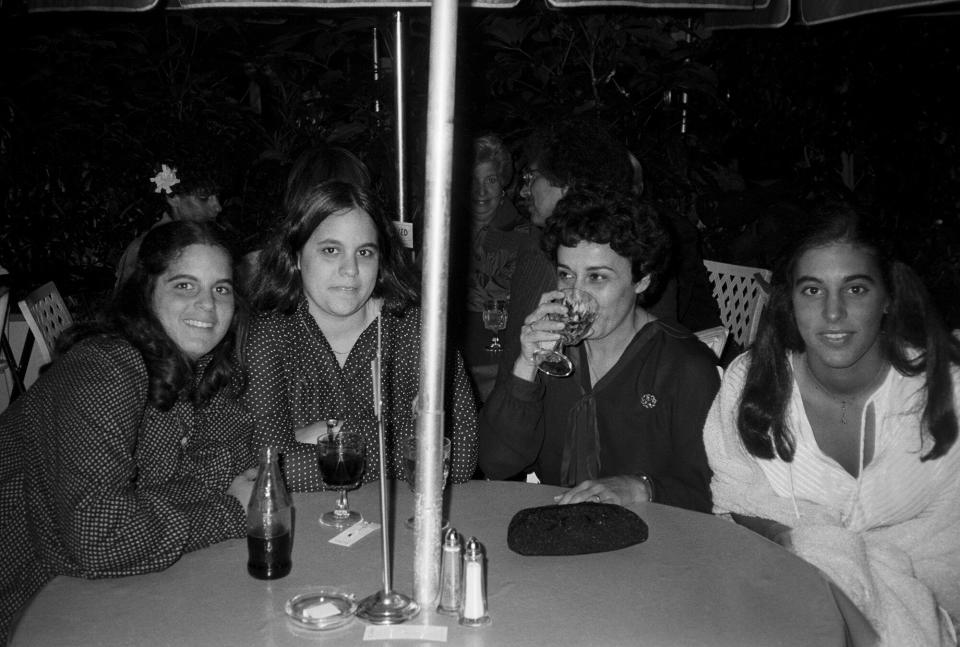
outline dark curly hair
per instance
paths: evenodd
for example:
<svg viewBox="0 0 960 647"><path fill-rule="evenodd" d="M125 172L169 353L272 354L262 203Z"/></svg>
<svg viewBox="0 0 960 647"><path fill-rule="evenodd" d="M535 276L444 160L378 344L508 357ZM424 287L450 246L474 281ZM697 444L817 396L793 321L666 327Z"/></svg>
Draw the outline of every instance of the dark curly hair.
<svg viewBox="0 0 960 647"><path fill-rule="evenodd" d="M960 342L951 336L923 284L911 268L896 259L890 242L894 239L870 228L872 221L848 203L828 201L814 208L812 216L793 239L792 246L777 260L772 277L770 301L761 316L738 412L738 429L745 446L754 456L770 459L775 455L786 461L792 461L796 442L786 424L786 413L792 388L792 375L786 351L803 352L805 345L798 329L793 309L792 290L796 264L807 250L832 244L847 243L868 252L876 258L889 298L889 307L881 326L880 351L896 370L905 375L925 374L926 401L922 416L924 425L935 441L933 447L921 460L935 459L945 454L956 441L958 430L956 413L954 409L951 365L960 365Z"/></svg>
<svg viewBox="0 0 960 647"><path fill-rule="evenodd" d="M199 380L195 380L195 364L166 333L153 308L153 297L159 278L189 245L207 245L222 248L232 261L236 258L231 242L223 230L213 222L173 221L149 230L140 247L136 266L132 274L117 288L108 315L93 324L75 326L58 341L58 354L84 338L103 334L123 337L139 350L145 362L149 379L148 395L149 403L163 411L170 409L179 398L188 398L197 406L205 406L222 388L229 387L234 398L242 390L244 382L239 365L234 356L241 343L246 326L247 308L240 291L234 288L235 304L234 316L224 337L209 354L199 361L203 369Z"/></svg>
<svg viewBox="0 0 960 647"><path fill-rule="evenodd" d="M649 275L650 281L648 288L637 297L637 305L643 307L656 302L664 285L672 262L673 247L672 238L655 209L631 193L584 186L569 191L557 204L552 216L548 218L541 243L543 249L553 261L557 261L557 250L560 246L574 247L583 241L600 244L609 244L612 250L630 262L633 282L638 282Z"/></svg>
<svg viewBox="0 0 960 647"><path fill-rule="evenodd" d="M583 118L571 118L543 125L532 133L525 143L524 148L528 165L536 164L538 170L553 186L575 188L580 185L589 185L629 193L633 186L634 171L627 148L615 139L603 125L596 121Z"/></svg>
<svg viewBox="0 0 960 647"><path fill-rule="evenodd" d="M297 267L297 257L313 233L327 217L349 209L360 209L369 214L376 229L380 254L379 274L372 296L384 298L384 311L397 313L402 312L419 298L415 285L402 254L402 243L394 226L378 205L371 193L358 186L340 181L327 181L302 194L298 200L288 206L287 213L278 230L261 255L259 271L252 277L250 289L251 301L255 311L274 311L286 314L294 313L303 296L301 273Z"/></svg>

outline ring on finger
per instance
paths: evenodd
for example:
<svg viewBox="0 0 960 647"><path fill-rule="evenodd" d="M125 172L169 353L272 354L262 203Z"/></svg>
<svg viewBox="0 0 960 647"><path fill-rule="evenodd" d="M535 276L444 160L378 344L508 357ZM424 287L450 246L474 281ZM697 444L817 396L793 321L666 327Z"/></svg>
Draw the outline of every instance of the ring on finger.
<svg viewBox="0 0 960 647"><path fill-rule="evenodd" d="M601 499L599 495L598 494L594 494L591 498L596 502L599 503L601 502Z"/></svg>

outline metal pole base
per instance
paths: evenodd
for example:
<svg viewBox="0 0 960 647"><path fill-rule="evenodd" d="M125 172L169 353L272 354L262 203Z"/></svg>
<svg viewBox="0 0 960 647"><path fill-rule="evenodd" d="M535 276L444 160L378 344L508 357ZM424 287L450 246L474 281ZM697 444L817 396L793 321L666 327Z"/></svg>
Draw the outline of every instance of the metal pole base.
<svg viewBox="0 0 960 647"><path fill-rule="evenodd" d="M356 616L372 624L385 625L398 624L414 618L420 613L420 607L416 601L400 593L379 591L367 597L359 602Z"/></svg>

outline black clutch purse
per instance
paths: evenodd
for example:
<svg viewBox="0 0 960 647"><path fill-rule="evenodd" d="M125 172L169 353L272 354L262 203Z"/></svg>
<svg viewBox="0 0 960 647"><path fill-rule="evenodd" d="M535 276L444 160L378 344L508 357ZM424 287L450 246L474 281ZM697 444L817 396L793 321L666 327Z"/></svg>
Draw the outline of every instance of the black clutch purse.
<svg viewBox="0 0 960 647"><path fill-rule="evenodd" d="M523 509L516 513L509 523L507 541L510 549L521 555L574 555L617 550L645 541L648 536L648 527L640 517L622 506L602 503L586 502L572 505L556 505Z"/></svg>

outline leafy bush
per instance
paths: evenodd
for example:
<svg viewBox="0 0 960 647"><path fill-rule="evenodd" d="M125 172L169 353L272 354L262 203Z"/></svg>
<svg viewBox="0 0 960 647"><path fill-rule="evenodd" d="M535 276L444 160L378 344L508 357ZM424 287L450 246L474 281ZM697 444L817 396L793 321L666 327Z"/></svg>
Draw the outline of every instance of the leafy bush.
<svg viewBox="0 0 960 647"><path fill-rule="evenodd" d="M741 263L768 264L784 221L803 217L803 201L825 187L873 204L939 298L954 326L960 325L960 306L948 298L957 292L960 261L957 216L960 200L955 93L940 90L955 85L960 69L952 44L952 20L863 19L819 28L703 35L689 18L638 11L553 11L534 1L508 11L463 10L460 17L456 159L466 159L464 142L481 130L499 131L515 149L537 123L564 115L590 113L607 122L644 164L646 185L654 199L702 226L706 256ZM0 262L12 271L16 291L53 278L81 307L113 285L113 267L128 242L157 219L164 205L148 180L162 161L215 177L221 185L222 219L244 250L258 246L279 216L280 195L289 163L299 150L325 140L351 148L368 163L388 203L396 193L391 29L381 29L379 80L374 79L373 28L387 24L390 13L330 11L152 12L134 16L105 14L19 15L0 15L0 185L4 218L0 222ZM417 215L423 187L429 18L427 10L408 10L406 61L409 207Z"/></svg>

